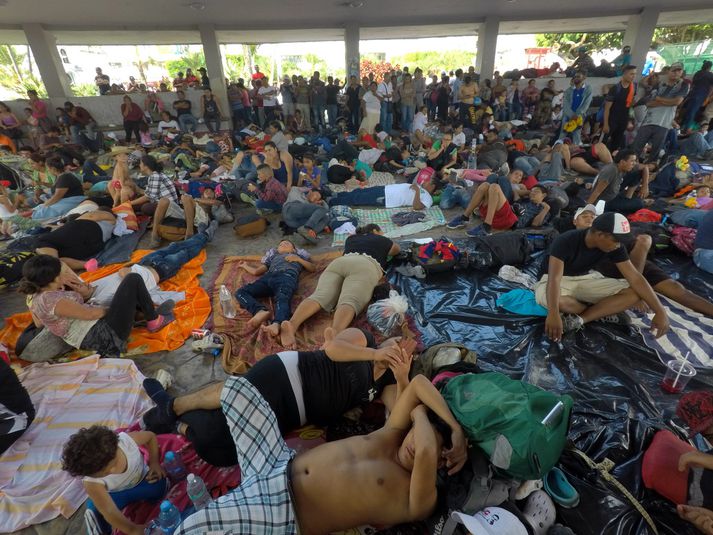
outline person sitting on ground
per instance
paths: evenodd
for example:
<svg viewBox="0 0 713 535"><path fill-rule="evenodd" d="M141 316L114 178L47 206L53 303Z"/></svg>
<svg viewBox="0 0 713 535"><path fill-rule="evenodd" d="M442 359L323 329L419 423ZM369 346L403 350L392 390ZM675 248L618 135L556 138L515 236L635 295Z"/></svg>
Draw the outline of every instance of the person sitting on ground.
<svg viewBox="0 0 713 535"><path fill-rule="evenodd" d="M373 335L367 331L349 328L336 335L330 327L324 332L325 342L322 349L313 351L286 351L266 356L248 369L244 376L262 395L275 413L280 433L284 435L307 424L326 426L338 421L345 412L379 398L388 410L392 410L397 399L409 385L409 373L416 343L412 340L388 339L377 348ZM177 431L189 439L200 457L213 466L234 466L238 461L228 422L220 408L219 394L224 383L211 385L187 395L171 398L156 379L145 379L144 387L156 405L142 416L144 427L156 433L172 433ZM288 377L300 377L300 382L291 382Z"/></svg>
<svg viewBox="0 0 713 535"><path fill-rule="evenodd" d="M83 486L89 497L85 514L85 522L90 533L109 533L113 528L129 535L142 535L146 527L133 523L120 511L129 504L144 500L156 502L166 494L169 484L161 464L158 442L155 434L150 431L125 432L117 433L104 426L95 425L88 428L83 428L69 438L63 447L61 468L74 477L82 477ZM145 461L139 445L148 449L148 465Z"/></svg>
<svg viewBox="0 0 713 535"><path fill-rule="evenodd" d="M64 172L58 175L56 182L51 187L51 197L33 209L31 218L35 220L40 220L53 218L62 216L86 199L81 181L72 173ZM60 164L51 159L51 170L58 171L54 166Z"/></svg>
<svg viewBox="0 0 713 535"><path fill-rule="evenodd" d="M294 160L288 151L280 151L272 141L269 141L264 144L263 154L253 154L252 159L256 169L259 165L264 164L269 166L275 179L286 187L288 192L295 182L294 177Z"/></svg>
<svg viewBox="0 0 713 535"><path fill-rule="evenodd" d="M496 127L490 127L485 136L485 143L478 146L478 169L484 169L488 168L496 173L500 172L504 167L507 162L508 153L507 148L503 141L499 137Z"/></svg>
<svg viewBox="0 0 713 535"><path fill-rule="evenodd" d="M130 176L128 163L129 155L133 151L128 147L116 146L112 148L112 154L114 157L114 167L112 177L107 186L107 191L112 198L114 207L134 199L143 193Z"/></svg>
<svg viewBox="0 0 713 535"><path fill-rule="evenodd" d="M457 163L458 151L458 147L453 141L453 134L449 132L443 134L442 138L433 144L427 155L427 164L435 170L441 177L445 177Z"/></svg>
<svg viewBox="0 0 713 535"><path fill-rule="evenodd" d="M87 212L77 217L71 218L60 227L50 232L41 234L35 244L35 253L48 255L58 258L69 267L74 270L84 269L87 259L95 257L103 250L107 241L112 237L117 218L107 209L99 209L99 210Z"/></svg>
<svg viewBox="0 0 713 535"><path fill-rule="evenodd" d="M571 160L569 146L570 145L557 141L551 150L546 150L541 162L535 173L539 183L553 182L558 183L562 180L564 175L571 174Z"/></svg>
<svg viewBox="0 0 713 535"><path fill-rule="evenodd" d="M316 159L313 153L305 153L302 157L302 166L299 171L297 186L300 187L310 187L319 189L321 184L321 169L316 164Z"/></svg>
<svg viewBox="0 0 713 535"><path fill-rule="evenodd" d="M28 260L23 267L23 277L18 291L29 296L29 308L36 326L43 326L74 348L93 350L107 357L117 357L126 350L126 344L134 323L137 309L143 314L149 332L157 332L173 320L172 310L156 310L142 279L138 274L129 274L123 279L108 308L85 305L93 290L91 286L80 281L73 273L63 274L60 259L47 255L36 255Z"/></svg>
<svg viewBox="0 0 713 535"><path fill-rule="evenodd" d="M291 312L291 301L299 282L299 276L303 268L313 273L317 267L310 261L310 254L302 249L297 249L291 241L286 239L280 241L277 248L272 248L268 250L261 260L259 266L253 266L246 262L241 262L238 266L253 275L260 276L257 280L242 287L234 295L242 308L252 314L252 318L248 322L248 326L253 329L258 327L276 338L279 334L280 324L290 318ZM274 315L260 302L255 298L273 295L275 302L275 311ZM271 320L273 322L268 326L264 325Z"/></svg>
<svg viewBox="0 0 713 535"><path fill-rule="evenodd" d="M623 215L613 212L609 212L595 218L591 228L565 232L554 240L550 253L548 272L536 285L535 292L537 303L548 309L545 329L547 336L557 343L564 333L580 330L584 324L597 320L615 323L625 323L627 318L620 314L643 300L655 314L652 320L652 328L658 338L668 332L669 324L666 312L650 285L631 262L621 241L630 238L630 224ZM621 276L615 279L607 278L593 269L606 256L617 266Z"/></svg>
<svg viewBox="0 0 713 535"><path fill-rule="evenodd" d="M40 151L47 153L54 149L59 148L63 146L63 142L61 138L61 132L59 128L55 126L51 126L46 133L44 133L40 136L39 143L39 147Z"/></svg>
<svg viewBox="0 0 713 535"><path fill-rule="evenodd" d="M571 169L580 174L595 176L602 166L612 163L613 159L610 151L604 143L598 142L593 144L588 148L573 146L569 146Z"/></svg>
<svg viewBox="0 0 713 535"><path fill-rule="evenodd" d="M530 189L529 202L525 203L522 208L522 213L519 215L516 227L521 228L531 227L538 228L549 224L551 217L551 207L545 200L548 194L547 187L537 184Z"/></svg>
<svg viewBox="0 0 713 535"><path fill-rule="evenodd" d="M283 151L288 152L289 144L287 139L284 134L282 124L278 120L273 120L268 123L265 132L270 136L270 140L274 143L278 151L282 152Z"/></svg>
<svg viewBox="0 0 713 535"><path fill-rule="evenodd" d="M282 322L280 329L281 342L284 348L294 348L296 332L302 324L321 310L329 312L334 311L332 327L337 334L347 328L353 320L368 304L376 287L382 279L387 266L388 257L393 257L401 251L400 246L384 236L379 225L370 224L357 229L356 234L348 237L344 246L344 255L332 261L321 275L314 293L300 303L289 321Z"/></svg>
<svg viewBox="0 0 713 535"><path fill-rule="evenodd" d="M616 154L614 162L603 167L595 180L587 203L596 205L599 200L605 200L605 211L622 213L626 215L634 213L652 202L646 200L648 193L648 168L644 167L643 175L639 176L632 172L637 165L637 158L635 153L628 149L623 149ZM637 198L633 197L640 185L640 190ZM628 181L624 182L625 176L628 176Z"/></svg>
<svg viewBox="0 0 713 535"><path fill-rule="evenodd" d="M288 194L287 188L273 176L273 168L267 164L259 164L257 167L257 184L250 183L246 186L251 195L241 193L241 199L246 202L254 204L259 214L263 215L276 212L281 212L283 205L286 201Z"/></svg>
<svg viewBox="0 0 713 535"><path fill-rule="evenodd" d="M328 225L330 216L328 204L323 200L320 190L296 187L291 189L282 208L282 218L286 225L292 229L296 229L298 233L307 243L318 244L318 236Z"/></svg>
<svg viewBox="0 0 713 535"><path fill-rule="evenodd" d="M414 210L423 210L429 208L433 205L432 194L436 187L434 181L429 181L420 186L416 184L395 184L362 188L351 191L342 191L331 197L328 202L330 206L345 205L350 206L354 205L361 206L380 206L388 208L410 207Z"/></svg>

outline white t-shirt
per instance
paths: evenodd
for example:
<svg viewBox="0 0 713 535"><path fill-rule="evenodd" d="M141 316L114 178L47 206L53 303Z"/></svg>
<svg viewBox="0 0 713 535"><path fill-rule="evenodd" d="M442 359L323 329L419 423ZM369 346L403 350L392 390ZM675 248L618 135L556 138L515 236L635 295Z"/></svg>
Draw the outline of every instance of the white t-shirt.
<svg viewBox="0 0 713 535"><path fill-rule="evenodd" d="M125 454L127 461L127 467L124 473L118 474L113 474L99 478L86 477L82 479L86 481L103 484L109 492L132 488L142 481L148 470L142 454L136 442L127 434L122 432L118 436L118 447Z"/></svg>
<svg viewBox="0 0 713 535"><path fill-rule="evenodd" d="M404 184L394 184L385 186L385 208L408 207L413 205L415 193L410 184L406 183ZM427 208L433 206L433 200L430 194L419 186L421 203Z"/></svg>
<svg viewBox="0 0 713 535"><path fill-rule="evenodd" d="M454 135L452 139L453 144L457 146L458 147L462 147L464 144L465 146L466 138L465 134L466 133L462 132Z"/></svg>
<svg viewBox="0 0 713 535"><path fill-rule="evenodd" d="M90 283L95 289L90 301L93 304L102 305L106 306L110 304L119 286L123 279L118 273L114 273L105 277L101 278ZM149 292L158 286L151 271L147 268L141 265L136 264L130 267L130 272L139 274L143 280L146 287Z"/></svg>
<svg viewBox="0 0 713 535"><path fill-rule="evenodd" d="M158 124L157 128L159 133L163 133L164 130L168 130L173 129L179 130L180 128L176 120L165 121L161 120Z"/></svg>
<svg viewBox="0 0 713 535"><path fill-rule="evenodd" d="M275 88L269 86L265 87L263 86L258 90L258 94L263 96L263 105L267 107L273 107L277 105L277 101L275 97Z"/></svg>
<svg viewBox="0 0 713 535"><path fill-rule="evenodd" d="M384 83L386 82L381 82L377 88L377 94L383 98L386 103L392 101L392 97L393 91L392 85L390 82ZM385 95L389 95L388 97Z"/></svg>
<svg viewBox="0 0 713 535"><path fill-rule="evenodd" d="M365 103L366 113L379 113L380 111L381 102L370 90L363 95L362 99Z"/></svg>
<svg viewBox="0 0 713 535"><path fill-rule="evenodd" d="M427 116L421 112L418 112L414 117L411 129L413 133L419 130L423 132L428 122Z"/></svg>
<svg viewBox="0 0 713 535"><path fill-rule="evenodd" d="M10 213L4 205L0 204L0 219L5 219L13 216L18 215L18 213L17 209L15 209L11 212Z"/></svg>

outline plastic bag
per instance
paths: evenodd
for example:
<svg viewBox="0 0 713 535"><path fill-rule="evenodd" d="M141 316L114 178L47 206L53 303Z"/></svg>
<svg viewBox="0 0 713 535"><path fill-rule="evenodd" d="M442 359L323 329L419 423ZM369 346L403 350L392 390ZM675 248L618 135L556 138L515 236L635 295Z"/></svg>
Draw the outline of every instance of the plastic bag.
<svg viewBox="0 0 713 535"><path fill-rule="evenodd" d="M408 302L406 298L400 295L397 291L391 290L387 299L383 299L375 302L370 305L367 310L367 319L370 325L376 329L382 335L388 337L392 336L405 320L405 314L408 309Z"/></svg>

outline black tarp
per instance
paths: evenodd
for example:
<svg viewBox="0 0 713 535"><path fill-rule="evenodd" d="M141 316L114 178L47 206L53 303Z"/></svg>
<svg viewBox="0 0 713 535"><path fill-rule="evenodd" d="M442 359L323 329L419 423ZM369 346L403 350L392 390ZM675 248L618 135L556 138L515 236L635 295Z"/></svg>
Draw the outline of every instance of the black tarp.
<svg viewBox="0 0 713 535"><path fill-rule="evenodd" d="M642 454L657 429L668 428L684 437L684 431L676 420L675 409L679 396L664 393L659 386L665 368L655 353L645 345L640 334L629 327L594 323L575 333L565 335L560 344L553 343L544 334L544 318L512 315L496 306L498 296L518 286L485 271L457 271L432 275L422 280L391 273L389 280L410 301L411 311L425 346L450 341L460 342L479 353L478 366L485 371L499 371L557 393L569 393L575 400L569 437L576 446L597 462L609 457L616 465L614 474L644 506L654 519L661 534L681 535L698 532L678 517L672 504L643 487L640 468ZM642 517L619 492L610 489L579 460L566 453L562 458L562 465L582 497L580 507L568 510L559 508L557 517L579 535L644 534L650 532ZM664 270L699 295L713 299L713 277L695 267L689 257L671 255L657 260ZM713 371L700 371L686 391L713 389ZM538 276L546 259L544 253L537 253L524 270ZM469 242L456 243L467 251Z"/></svg>

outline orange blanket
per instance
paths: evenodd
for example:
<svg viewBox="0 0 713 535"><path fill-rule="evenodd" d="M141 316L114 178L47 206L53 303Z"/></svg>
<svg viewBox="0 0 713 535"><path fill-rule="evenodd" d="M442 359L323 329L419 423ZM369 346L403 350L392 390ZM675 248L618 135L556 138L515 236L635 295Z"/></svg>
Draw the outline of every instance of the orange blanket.
<svg viewBox="0 0 713 535"><path fill-rule="evenodd" d="M206 253L204 249L199 255L184 265L176 276L159 284L163 290L186 292L186 299L175 306L174 313L176 320L157 333L150 333L144 328L137 328L133 330L128 341L128 355L144 354L167 350L174 350L181 346L190 336L193 329L201 327L209 316L211 309L210 301L207 292L200 287L198 277L203 273L202 265L206 260ZM6 318L4 327L0 331L0 341L12 349L21 333L32 321L29 312L14 315ZM114 273L123 267L137 262L152 251L136 250L127 264L113 264L99 269L91 273L84 273L80 276L85 281L90 282Z"/></svg>

